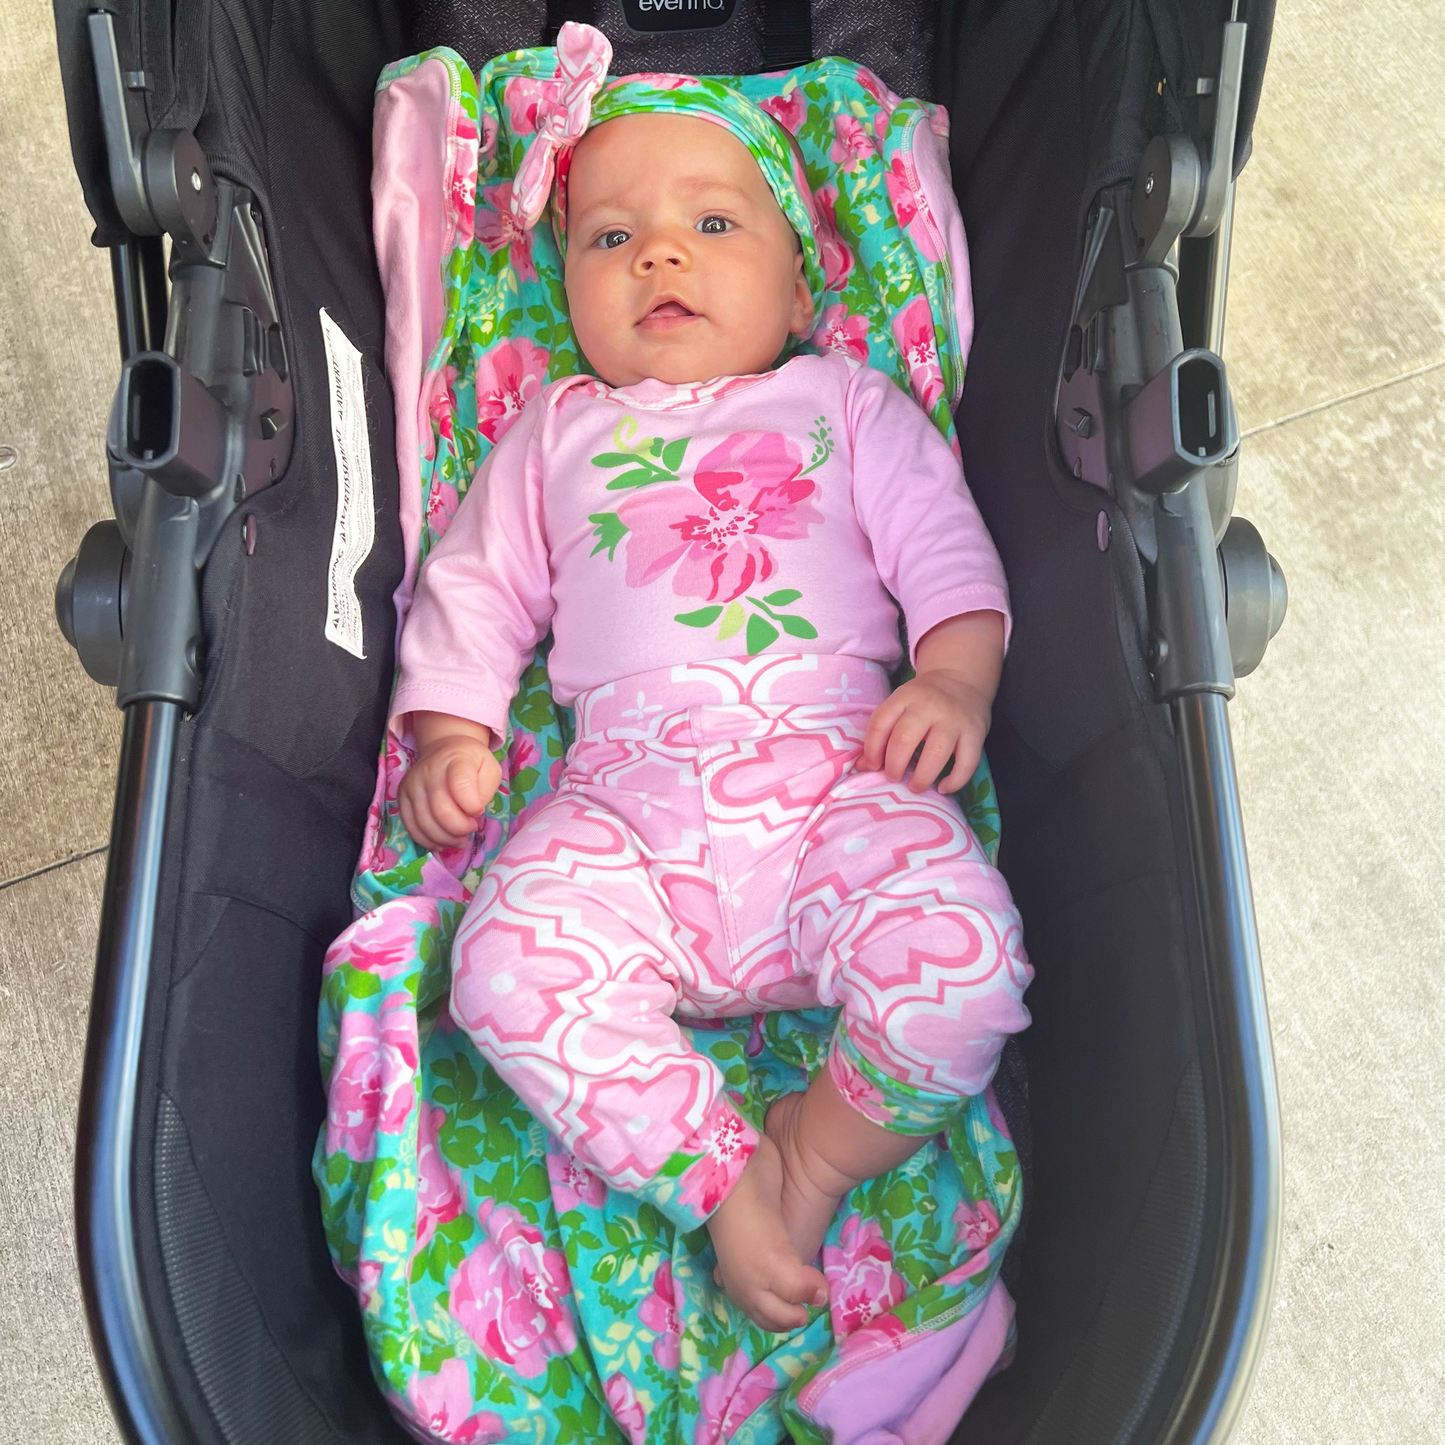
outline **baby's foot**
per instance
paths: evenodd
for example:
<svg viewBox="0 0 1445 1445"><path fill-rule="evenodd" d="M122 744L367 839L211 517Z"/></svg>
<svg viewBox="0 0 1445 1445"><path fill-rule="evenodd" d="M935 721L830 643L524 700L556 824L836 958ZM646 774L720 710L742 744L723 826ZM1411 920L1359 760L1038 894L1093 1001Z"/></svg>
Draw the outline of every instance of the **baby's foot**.
<svg viewBox="0 0 1445 1445"><path fill-rule="evenodd" d="M783 1225L800 1260L815 1261L843 1196L858 1182L845 1176L821 1158L808 1144L802 1124L803 1091L785 1094L770 1107L765 1120L765 1137L775 1143L782 1160L781 1206Z"/></svg>
<svg viewBox="0 0 1445 1445"><path fill-rule="evenodd" d="M807 1325L806 1303L821 1306L827 1302L827 1285L820 1271L802 1262L793 1249L782 1215L783 1164L777 1147L764 1136L733 1189L707 1222L718 1260L715 1277L734 1304L763 1329L780 1333Z"/></svg>

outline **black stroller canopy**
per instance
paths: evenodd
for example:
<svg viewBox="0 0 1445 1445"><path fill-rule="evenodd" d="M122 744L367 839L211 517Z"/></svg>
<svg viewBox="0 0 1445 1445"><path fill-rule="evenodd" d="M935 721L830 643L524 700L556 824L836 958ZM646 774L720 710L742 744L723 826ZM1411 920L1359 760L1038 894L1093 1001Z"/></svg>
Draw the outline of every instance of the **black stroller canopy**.
<svg viewBox="0 0 1445 1445"><path fill-rule="evenodd" d="M351 919L348 886L372 790L392 671L393 595L403 564L383 296L370 235L372 89L383 64L428 46L450 44L474 64L588 18L610 34L618 65L720 73L776 68L837 51L949 107L954 184L969 237L976 329L958 425L966 473L1010 576L1016 629L988 743L1004 821L1001 863L1025 920L1034 1022L998 1085L1030 1167L1028 1214L1005 1275L1018 1302L1018 1358L984 1389L953 1438L957 1445L1222 1440L1252 1369L1271 1277L1279 1186L1273 1080L1224 701L1274 628L1270 573L1230 524L1235 426L1217 353L1228 255L1228 184L1246 157L1268 46L1273 0L817 0L721 0L696 28L648 28L692 12L618 0L54 0L72 144L98 244L112 248L127 379L109 443L120 528L88 538L58 606L92 676L116 686L127 718L80 1123L77 1208L87 1312L117 1417L130 1440L213 1445L358 1445L405 1440L372 1382L354 1298L332 1271L308 1165L324 1109L315 1046L321 955ZM319 311L324 308L362 351L377 513L375 546L355 579L372 653L358 661L322 636L336 488ZM207 408L234 487L139 444ZM1242 555L1264 579L1264 640L1247 641ZM1222 420L1195 449L1189 411L1196 391ZM237 321L197 347L206 306ZM155 551L167 518L188 537L183 553ZM1161 424L1166 444L1157 467L1137 460ZM161 269L161 230L172 236L170 301Z"/></svg>

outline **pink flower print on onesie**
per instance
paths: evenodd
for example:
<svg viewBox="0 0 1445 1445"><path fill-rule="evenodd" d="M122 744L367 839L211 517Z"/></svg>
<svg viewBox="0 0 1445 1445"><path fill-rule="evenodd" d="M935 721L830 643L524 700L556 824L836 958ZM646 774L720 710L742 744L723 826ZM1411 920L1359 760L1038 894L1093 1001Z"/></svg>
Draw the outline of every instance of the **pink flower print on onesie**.
<svg viewBox="0 0 1445 1445"><path fill-rule="evenodd" d="M817 484L801 475L803 462L795 445L779 433L734 433L700 460L693 478L694 492L684 488L643 491L618 510L629 529L626 580L631 587L646 586L676 565L672 588L677 595L727 603L773 575L776 565L764 539L798 539L823 518L810 499Z"/></svg>
<svg viewBox="0 0 1445 1445"><path fill-rule="evenodd" d="M786 632L795 637L816 638L817 630L804 616L779 611L802 597L790 587L759 598L751 594L778 571L773 543L807 538L808 530L824 520L814 500L817 484L807 473L820 467L834 451L830 426L820 416L812 433L813 455L805 468L798 445L780 432L740 432L729 435L698 462L690 486L656 486L653 481L676 480L689 437L664 444L662 437L635 441L635 425L629 417L613 436L616 445L626 449L593 457L594 466L633 468L607 485L634 488L616 512L591 515L599 541L593 556L605 551L610 561L625 537L626 584L640 589L671 575L673 593L710 604L674 617L688 627L709 628L718 623L717 638L727 640L747 626L746 647L754 656ZM739 598L754 610L750 617Z"/></svg>
<svg viewBox="0 0 1445 1445"><path fill-rule="evenodd" d="M507 105L510 127L514 135L520 138L536 133L540 116L553 105L558 87L554 80L539 80L528 77L514 77L505 83L505 101Z"/></svg>
<svg viewBox="0 0 1445 1445"><path fill-rule="evenodd" d="M478 361L475 382L478 428L489 441L498 442L519 415L529 400L541 392L547 368L547 353L525 338L517 338L499 344Z"/></svg>
<svg viewBox="0 0 1445 1445"><path fill-rule="evenodd" d="M470 1368L464 1359L454 1357L445 1360L436 1374L417 1374L412 1376L407 1393L406 1408L411 1417L438 1438L461 1445L491 1445L505 1438L508 1432L506 1424L493 1412L483 1410L474 1415Z"/></svg>
<svg viewBox="0 0 1445 1445"><path fill-rule="evenodd" d="M526 1222L515 1208L486 1199L476 1215L487 1235L463 1260L452 1279L449 1310L486 1355L512 1367L526 1377L544 1373L550 1356L571 1353L578 1342L567 1301L572 1289L563 1252L543 1247L543 1233Z"/></svg>

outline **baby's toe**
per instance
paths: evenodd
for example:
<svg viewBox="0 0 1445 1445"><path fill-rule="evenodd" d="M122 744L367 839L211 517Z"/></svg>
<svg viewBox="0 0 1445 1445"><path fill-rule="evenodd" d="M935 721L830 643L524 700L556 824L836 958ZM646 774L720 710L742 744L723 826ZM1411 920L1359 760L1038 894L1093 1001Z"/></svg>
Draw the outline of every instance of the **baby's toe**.
<svg viewBox="0 0 1445 1445"><path fill-rule="evenodd" d="M770 1283L773 1291L782 1298L795 1304L821 1306L826 1305L828 1296L826 1279L821 1271L794 1258L786 1258L779 1261L773 1272L773 1277Z"/></svg>

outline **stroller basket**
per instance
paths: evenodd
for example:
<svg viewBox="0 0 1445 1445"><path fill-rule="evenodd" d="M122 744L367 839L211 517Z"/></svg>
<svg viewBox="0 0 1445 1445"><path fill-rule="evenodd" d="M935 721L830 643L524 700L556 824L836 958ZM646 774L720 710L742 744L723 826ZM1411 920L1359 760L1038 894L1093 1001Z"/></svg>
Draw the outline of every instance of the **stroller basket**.
<svg viewBox="0 0 1445 1445"><path fill-rule="evenodd" d="M1002 867L1020 907L1035 968L1019 1145L1033 1160L1026 1226L1005 1269L1019 1309L1016 1360L983 1388L952 1441L1206 1445L1231 1433L1262 1341L1279 1227L1279 1143L1273 1069L1226 702L1282 620L1284 582L1251 526L1231 516L1239 440L1220 353L1235 175L1246 158L1272 23L1273 0L816 0L727 0L702 10L617 0L416 0L54 0L73 154L100 244L111 249L123 369L107 445L117 520L93 527L57 588L57 617L92 678L115 688L125 721L81 1105L75 1209L90 1334L122 1435L144 1445L365 1445L406 1439L372 1382L353 1295L332 1273L308 1163L324 1109L314 1039L322 951L350 920L348 885L371 796L392 671L393 593L404 569L384 309L368 211L372 90L383 64L437 43L474 63L589 19L609 32L620 67L721 73L782 68L837 50L949 108L953 177L969 239L976 328L958 426L968 480L1010 575L1016 627L988 745L1003 817ZM338 507L323 310L359 348L373 471L376 538L355 576L367 656L327 640L327 577Z"/></svg>

